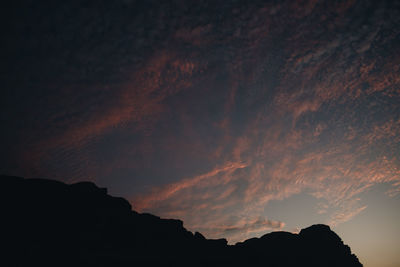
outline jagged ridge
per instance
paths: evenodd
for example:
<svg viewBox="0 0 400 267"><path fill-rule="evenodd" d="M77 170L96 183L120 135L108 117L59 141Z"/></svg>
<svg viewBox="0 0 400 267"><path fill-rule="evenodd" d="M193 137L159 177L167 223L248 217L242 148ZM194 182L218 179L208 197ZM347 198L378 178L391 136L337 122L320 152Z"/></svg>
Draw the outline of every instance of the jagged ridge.
<svg viewBox="0 0 400 267"><path fill-rule="evenodd" d="M124 199L108 195L106 189L100 188L90 182L84 182L68 185L58 181L41 179L25 179L18 177L0 176L3 194L3 205L5 228L4 239L8 247L7 255L15 263L11 266L164 266L362 266L357 258L335 233L327 225L314 225L296 234L285 232L273 232L258 238L253 238L230 246L225 239L211 240L206 238L198 232L194 234L183 227L183 222L179 220L165 219L149 214L140 214L132 210L131 205Z"/></svg>

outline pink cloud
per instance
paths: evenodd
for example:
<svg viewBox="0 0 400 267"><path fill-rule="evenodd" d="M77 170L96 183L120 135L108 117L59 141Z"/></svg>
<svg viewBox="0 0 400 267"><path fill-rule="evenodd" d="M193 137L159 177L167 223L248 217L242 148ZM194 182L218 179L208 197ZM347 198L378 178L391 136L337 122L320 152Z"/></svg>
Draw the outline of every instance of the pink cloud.
<svg viewBox="0 0 400 267"><path fill-rule="evenodd" d="M218 184L222 182L227 179L231 179L230 176L235 170L247 167L247 164L243 163L227 163L226 165L216 168L207 173L190 178L181 180L181 181L174 183L158 189L154 189L154 192L147 195L143 197L139 197L132 200L136 209L140 211L145 210L157 203L168 199L179 193L184 190L193 188L194 187L206 187L212 185ZM223 179L219 179L215 176L221 175Z"/></svg>
<svg viewBox="0 0 400 267"><path fill-rule="evenodd" d="M389 150L371 159L377 141L390 139L389 144L399 143L400 121L392 118L369 122L368 127L361 127L347 120L358 119L352 116L354 100L361 100L378 92L390 97L399 96L399 55L383 63L375 57L364 57L374 46L379 27L370 32L353 36L329 35L322 38L311 25L285 38L282 23L274 17L281 12L301 18L319 10L318 1L306 1L301 4L294 2L287 6L265 7L243 11L232 10L239 22L217 30L230 33L223 38L216 34L216 24L185 25L175 31L171 39L175 42L193 45L194 52L187 54L176 49L155 51L141 66L135 66L129 73L125 83L115 85L115 98L102 110L73 121L65 131L37 144L25 156L26 165L38 170L53 155L48 151L59 150L62 158L69 160L75 156L70 151L80 151L115 130L123 129L139 135L145 140L134 148L122 148L124 156L107 166L96 166L88 153L78 153L77 162L84 162L84 167L76 167L77 178L95 179L95 173L126 167L136 168L143 163L149 168L160 168L150 155L155 151L169 151L175 168L191 160L206 161L211 167L203 172L195 170L189 175L175 178L173 182L131 197L132 206L139 211L149 211L161 216L182 218L189 229L196 229L206 225L205 234L211 237L223 237L226 233L231 240L238 240L250 234L282 228L284 223L260 218L264 208L273 200L282 200L301 193L307 193L327 204L318 210L326 213L332 225L348 221L365 209L360 196L376 184L389 183L392 189L389 194L398 194L400 186L399 160ZM196 131L197 116L182 108L173 120L181 123L178 137L170 133L159 133L163 137L150 138L154 126L163 119L162 115L180 106L168 106L167 100L188 89L201 90L219 80L219 76L227 75L227 84L218 82L224 101L215 105L222 115L208 120L217 137L210 137ZM228 48L220 70L210 66L205 58L215 56L206 49L217 44ZM345 3L332 3L332 9L338 17L343 16L355 2L349 0ZM326 116L318 121L319 112L328 111L333 106L343 106L343 117ZM336 18L318 17L318 21L333 20L325 25L333 31L338 27ZM128 161L135 150L144 160L139 163ZM296 28L296 17L285 26ZM206 145L203 139L213 139L212 148ZM230 46L233 39L240 43L240 48ZM278 48L273 41L278 37L283 40ZM276 61L282 66L275 70L272 66ZM270 48L277 49L277 59ZM355 50L350 57L346 49ZM239 122L234 113L243 116ZM214 100L215 96L210 94L209 99ZM234 122L239 126L233 129Z"/></svg>

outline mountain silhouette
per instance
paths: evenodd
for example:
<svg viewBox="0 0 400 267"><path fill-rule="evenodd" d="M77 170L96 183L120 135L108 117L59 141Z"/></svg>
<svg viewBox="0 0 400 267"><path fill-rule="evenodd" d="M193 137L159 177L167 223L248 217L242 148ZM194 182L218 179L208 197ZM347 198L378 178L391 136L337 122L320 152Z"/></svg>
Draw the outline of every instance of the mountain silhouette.
<svg viewBox="0 0 400 267"><path fill-rule="evenodd" d="M193 233L185 229L181 220L163 219L150 214L141 214L133 211L129 202L125 199L108 195L106 189L97 187L93 182L81 182L69 185L58 181L42 179L27 179L9 176L0 176L2 195L2 243L6 249L2 260L7 262L6 266L363 266L347 245L326 225L314 225L302 230L297 234L285 232L273 232L258 238L254 238L232 245L228 245L226 239L206 239L200 232Z"/></svg>

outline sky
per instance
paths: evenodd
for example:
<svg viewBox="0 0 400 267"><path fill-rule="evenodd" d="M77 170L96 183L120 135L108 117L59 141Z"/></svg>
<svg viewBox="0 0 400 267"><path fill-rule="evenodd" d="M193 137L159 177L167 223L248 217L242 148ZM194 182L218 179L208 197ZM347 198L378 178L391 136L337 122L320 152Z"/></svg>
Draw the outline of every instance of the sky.
<svg viewBox="0 0 400 267"><path fill-rule="evenodd" d="M367 267L400 266L400 38L400 3L396 1L306 1L152 1L25 1L6 4L1 55L0 174L48 178L66 182L91 181L108 189L110 194L127 198L135 210L169 218L181 219L188 230L201 232L208 238L227 238L230 244L278 230L294 232L315 223L329 224Z"/></svg>

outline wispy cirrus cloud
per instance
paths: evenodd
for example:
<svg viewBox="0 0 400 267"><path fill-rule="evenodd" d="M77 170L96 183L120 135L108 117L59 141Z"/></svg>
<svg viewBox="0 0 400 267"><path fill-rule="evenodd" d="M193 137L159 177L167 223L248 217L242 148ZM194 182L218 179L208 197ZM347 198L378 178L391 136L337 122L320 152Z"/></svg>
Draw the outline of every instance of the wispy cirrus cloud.
<svg viewBox="0 0 400 267"><path fill-rule="evenodd" d="M139 9L128 3L116 4L115 9L105 10L100 6L91 10L92 22L84 26L81 14L50 14L45 19L51 21L58 15L68 20L76 20L81 27L60 25L60 29L71 42L71 47L63 48L56 44L66 42L55 35L41 57L19 65L26 75L9 75L9 84L16 82L15 87L36 89L26 94L28 115L21 115L14 121L22 121L31 128L22 127L14 142L19 144L13 151L15 169L27 176L51 177L69 181L90 179L97 181L130 199L135 210L152 212L160 216L181 218L190 230L203 229L207 237L227 237L232 242L268 231L285 228L284 223L264 210L271 202L288 200L299 193L315 197L316 209L332 225L344 223L366 209L361 195L378 184L390 183L389 195L398 194L400 186L399 161L399 133L400 58L398 54L399 14L390 4L364 1L282 1L278 3L216 3L209 5L182 2L178 5L160 1L157 7ZM24 35L37 48L37 38L47 44L47 39L36 32ZM104 13L106 23L97 20L97 12ZM12 106L7 114L25 113ZM11 128L18 124L10 119L7 125ZM45 97L39 92L50 87ZM28 49L29 54L36 55L36 49ZM362 15L368 9L369 16Z"/></svg>
<svg viewBox="0 0 400 267"><path fill-rule="evenodd" d="M158 203L169 199L186 190L190 190L194 188L201 188L213 186L219 184L227 184L233 178L232 173L238 169L241 169L247 167L247 164L243 163L230 163L228 162L225 166L218 167L211 171L207 173L196 176L191 178L183 179L178 182L168 185L162 188L155 189L152 193L143 197L139 197L131 201L135 204L135 208L141 211L153 206L153 205ZM234 190L230 189L228 191L224 191L220 197L221 198L226 198L223 196L227 196Z"/></svg>
<svg viewBox="0 0 400 267"><path fill-rule="evenodd" d="M234 224L228 225L221 225L214 227L200 227L197 229L213 236L229 236L230 240L243 240L252 236L253 235L262 234L268 231L277 231L282 230L285 225L285 222L271 220L261 217L248 220L250 219L243 219L238 221Z"/></svg>
<svg viewBox="0 0 400 267"><path fill-rule="evenodd" d="M168 216L172 213L184 219L190 229L200 228L202 224L213 224L215 229L223 229L222 225L239 225L243 217L256 221L270 201L287 199L298 194L307 194L324 203L324 209L319 209L327 218L325 222L334 226L349 220L367 208L362 202L361 195L377 184L388 183L397 189L400 178L396 153L399 131L396 120L390 116L382 121L375 118L380 111L366 106L374 102L375 94L381 94L381 101L388 101L387 109L396 112L396 108L390 98L397 97L398 77L397 59L393 58L390 63L377 61L372 57L366 57L366 53L375 53L376 38L385 25L373 23L379 21L381 14L377 12L370 25L356 33L327 34L325 39L311 28L291 36L286 48L289 52L279 73L280 78L275 86L279 89L271 93L267 83L254 71L252 75L244 75L237 71L241 78L231 90L231 98L220 105L229 108L218 125L231 134L220 141L219 153L224 155L220 160L228 162L237 161L246 162L246 167L239 171L229 173L229 180L221 173L213 173L212 182L201 188L192 186L190 192L174 191L174 197L167 196L158 202L156 198L144 209ZM249 57L248 61L238 58L230 63L239 71L250 62L262 68L262 60ZM239 134L233 132L236 119L231 114L236 109L243 111L246 115ZM204 228L205 234L214 237L226 236L235 241L241 240L233 233L218 231ZM337 11L341 16L352 8L353 3L346 6L337 6ZM314 3L310 3L307 15L320 7ZM341 27L333 19L327 23L332 29ZM264 98L273 100L257 107L257 100ZM376 144L380 140L388 145L384 150ZM240 91L248 87L246 98ZM255 48L263 42L253 42ZM370 119L360 120L364 115ZM168 184L163 190L169 191ZM297 45L298 49L293 49L293 44ZM273 30L267 34L276 34ZM382 102L375 105L381 106Z"/></svg>

